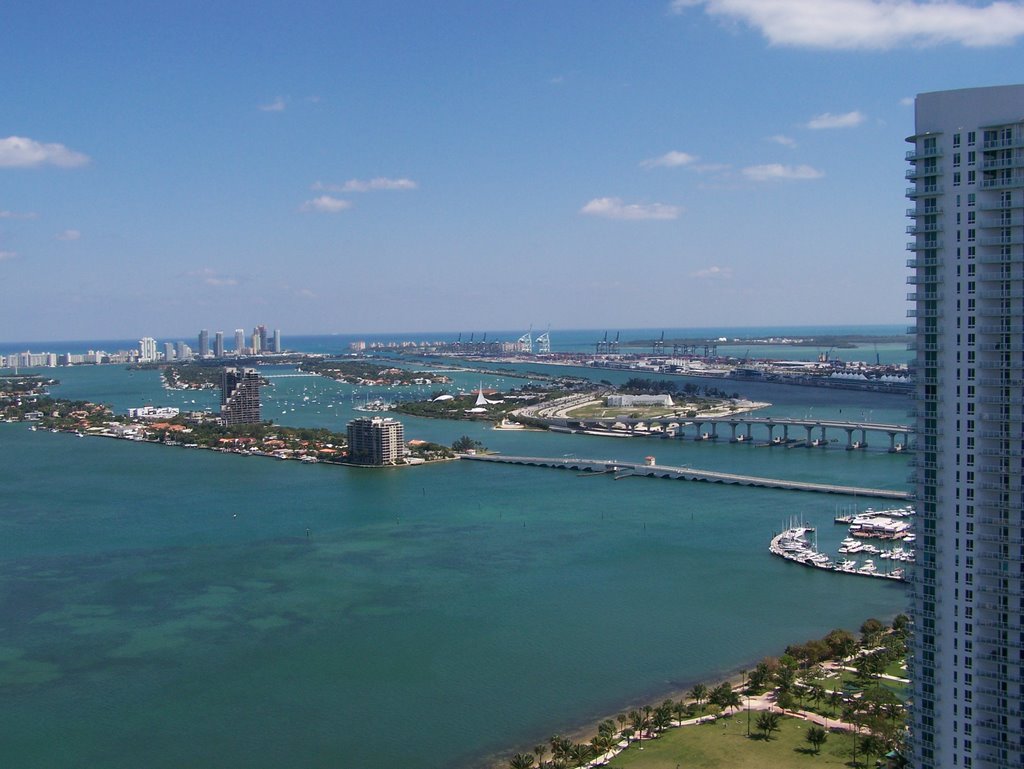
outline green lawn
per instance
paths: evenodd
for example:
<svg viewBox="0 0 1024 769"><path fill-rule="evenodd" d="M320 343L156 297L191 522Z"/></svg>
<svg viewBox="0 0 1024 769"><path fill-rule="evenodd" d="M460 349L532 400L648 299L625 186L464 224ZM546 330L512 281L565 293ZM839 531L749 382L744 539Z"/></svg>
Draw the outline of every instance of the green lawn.
<svg viewBox="0 0 1024 769"><path fill-rule="evenodd" d="M613 767L636 767L640 769L692 769L765 769L811 769L817 767L852 767L853 735L830 733L819 755L814 755L804 737L809 724L799 719L781 718L779 731L773 732L771 740L746 738L747 725L746 714L742 712L735 716L703 725L672 729L657 739L645 742L642 752L635 744L608 764ZM863 757L858 755L859 765L864 766ZM752 724L756 722L757 712L752 714ZM752 734L760 735L752 725Z"/></svg>

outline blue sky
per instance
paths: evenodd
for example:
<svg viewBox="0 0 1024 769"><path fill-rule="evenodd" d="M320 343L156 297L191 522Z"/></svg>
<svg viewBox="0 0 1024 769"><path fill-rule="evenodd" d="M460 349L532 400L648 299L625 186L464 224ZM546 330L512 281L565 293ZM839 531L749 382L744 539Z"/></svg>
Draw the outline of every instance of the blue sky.
<svg viewBox="0 0 1024 769"><path fill-rule="evenodd" d="M903 322L906 309L904 139L913 129L912 97L920 92L1020 81L1024 3L858 0L557 0L409 2L168 3L8 3L0 21L0 43L8 63L0 77L0 336L1 340L192 336L200 328L229 330L264 323L289 333L374 332L486 328L670 327Z"/></svg>

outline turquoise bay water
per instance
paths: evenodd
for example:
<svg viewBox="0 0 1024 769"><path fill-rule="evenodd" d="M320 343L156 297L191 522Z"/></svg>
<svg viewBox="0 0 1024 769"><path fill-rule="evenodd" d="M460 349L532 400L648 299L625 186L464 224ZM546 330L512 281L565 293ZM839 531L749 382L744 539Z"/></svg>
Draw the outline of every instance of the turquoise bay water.
<svg viewBox="0 0 1024 769"><path fill-rule="evenodd" d="M25 425L0 425L0 617L0 765L24 767L418 767L471 766L697 680L707 680L836 626L855 627L867 616L889 617L904 608L901 586L809 571L769 557L766 542L789 516L801 516L819 528L820 545L833 550L844 533L830 519L845 498L645 479L614 480L549 470L463 463L395 470L359 470L28 431ZM904 489L907 458L878 452L813 451L495 431L484 425L408 419L407 436L448 442L466 432L502 452L637 459L653 452L661 463ZM146 402L216 407L213 393L165 393L155 375L106 368L59 370L58 396L101 399L123 409ZM771 412L903 421L907 401L899 397L761 385L742 394L773 401ZM266 415L288 424L322 424L340 430L352 414L351 388L325 379L277 379L266 400ZM475 387L481 376L460 373L457 383Z"/></svg>

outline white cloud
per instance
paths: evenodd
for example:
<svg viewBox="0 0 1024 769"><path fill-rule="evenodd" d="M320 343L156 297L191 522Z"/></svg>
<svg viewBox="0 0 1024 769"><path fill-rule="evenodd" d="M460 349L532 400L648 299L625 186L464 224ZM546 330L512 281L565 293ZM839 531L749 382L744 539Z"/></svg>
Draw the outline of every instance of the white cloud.
<svg viewBox="0 0 1024 769"><path fill-rule="evenodd" d="M711 266L691 273L690 277L698 279L731 279L733 275L733 269L728 267Z"/></svg>
<svg viewBox="0 0 1024 769"><path fill-rule="evenodd" d="M81 236L81 231L74 229L68 229L55 235L55 239L62 241L74 241L79 240Z"/></svg>
<svg viewBox="0 0 1024 769"><path fill-rule="evenodd" d="M790 148L797 148L797 143L793 138L780 134L768 137L768 141Z"/></svg>
<svg viewBox="0 0 1024 769"><path fill-rule="evenodd" d="M213 287L231 287L239 285L243 280L239 277L221 274L210 268L203 268L203 269L187 272L187 276L198 279L199 282L205 285Z"/></svg>
<svg viewBox="0 0 1024 769"><path fill-rule="evenodd" d="M265 104L258 105L258 109L265 112L280 112L285 110L286 106L286 102L284 98L279 96L272 102Z"/></svg>
<svg viewBox="0 0 1024 769"><path fill-rule="evenodd" d="M865 121L866 116L858 110L840 114L824 113L811 118L805 125L806 128L814 130L855 127Z"/></svg>
<svg viewBox="0 0 1024 769"><path fill-rule="evenodd" d="M621 199L612 197L594 198L580 209L581 214L620 220L669 220L676 219L681 213L680 207L658 203L644 204L625 204Z"/></svg>
<svg viewBox="0 0 1024 769"><path fill-rule="evenodd" d="M90 160L88 156L72 150L61 144L55 143L43 143L24 137L11 136L0 140L0 167L36 167L46 165L53 165L61 167L75 167L87 164Z"/></svg>
<svg viewBox="0 0 1024 769"><path fill-rule="evenodd" d="M742 169L742 174L749 179L755 181L786 180L812 180L824 177L824 172L807 165L800 165L794 166L775 163L750 166Z"/></svg>
<svg viewBox="0 0 1024 769"><path fill-rule="evenodd" d="M640 164L644 168L665 167L677 167L691 164L697 160L696 156L684 152L672 150L659 157L643 160Z"/></svg>
<svg viewBox="0 0 1024 769"><path fill-rule="evenodd" d="M914 106L916 100L912 97L904 97L900 99L899 104L902 106Z"/></svg>
<svg viewBox="0 0 1024 769"><path fill-rule="evenodd" d="M0 250L0 261L10 260L16 257L17 255L15 252L11 251Z"/></svg>
<svg viewBox="0 0 1024 769"><path fill-rule="evenodd" d="M708 15L743 22L759 30L772 45L832 49L889 49L901 46L930 46L951 43L972 47L980 47L1011 44L1024 33L1024 4L1000 0L983 4L953 0L674 0L669 7L679 14L688 8L702 6Z"/></svg>
<svg viewBox="0 0 1024 769"><path fill-rule="evenodd" d="M362 192L382 190L393 190L404 191L417 189L418 185L415 181L405 178L394 178L377 177L369 180L351 179L341 184L330 184L317 181L310 188L315 191L323 191L343 193Z"/></svg>
<svg viewBox="0 0 1024 769"><path fill-rule="evenodd" d="M0 219L33 219L39 215L34 212L18 212L6 210L0 210Z"/></svg>
<svg viewBox="0 0 1024 769"><path fill-rule="evenodd" d="M303 203L300 210L308 212L336 213L351 207L351 202L346 200L339 199L328 195L323 195Z"/></svg>

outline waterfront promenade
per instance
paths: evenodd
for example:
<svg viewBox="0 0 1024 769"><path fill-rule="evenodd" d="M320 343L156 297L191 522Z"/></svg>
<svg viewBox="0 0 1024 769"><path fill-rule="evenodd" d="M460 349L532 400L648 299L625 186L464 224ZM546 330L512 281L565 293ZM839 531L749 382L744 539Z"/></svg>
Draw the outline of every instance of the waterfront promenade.
<svg viewBox="0 0 1024 769"><path fill-rule="evenodd" d="M853 496L900 500L910 500L910 494L904 491L787 480L729 473L685 467L675 467L644 463L622 462L617 460L491 455L476 455L462 454L459 459L571 470L581 473L609 474L618 479L635 476L705 482Z"/></svg>

